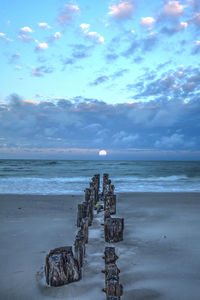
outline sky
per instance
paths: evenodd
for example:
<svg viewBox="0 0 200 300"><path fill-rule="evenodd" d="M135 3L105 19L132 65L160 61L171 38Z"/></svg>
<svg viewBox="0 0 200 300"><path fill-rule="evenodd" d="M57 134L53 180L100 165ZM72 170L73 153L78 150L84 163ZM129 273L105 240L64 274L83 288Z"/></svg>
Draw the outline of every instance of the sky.
<svg viewBox="0 0 200 300"><path fill-rule="evenodd" d="M65 1L61 0L7 1L0 0L0 158L49 158L72 159L98 159L101 148L107 151L106 159L200 160L200 0L165 1L131 0L126 1L90 0Z"/></svg>

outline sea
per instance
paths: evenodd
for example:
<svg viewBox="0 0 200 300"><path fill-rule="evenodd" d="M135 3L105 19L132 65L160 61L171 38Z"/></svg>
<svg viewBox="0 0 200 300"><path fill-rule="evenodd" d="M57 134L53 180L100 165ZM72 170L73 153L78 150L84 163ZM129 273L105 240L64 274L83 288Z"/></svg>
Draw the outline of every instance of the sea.
<svg viewBox="0 0 200 300"><path fill-rule="evenodd" d="M99 173L102 179L103 173L108 173L112 182L115 186L115 191L117 192L200 192L200 162L178 161L130 161L118 160L114 161L110 160L23 160L8 160L4 159L0 161L0 194L42 194L46 195L50 194L54 195L63 194L84 194L84 189L89 187L89 183L93 175Z"/></svg>

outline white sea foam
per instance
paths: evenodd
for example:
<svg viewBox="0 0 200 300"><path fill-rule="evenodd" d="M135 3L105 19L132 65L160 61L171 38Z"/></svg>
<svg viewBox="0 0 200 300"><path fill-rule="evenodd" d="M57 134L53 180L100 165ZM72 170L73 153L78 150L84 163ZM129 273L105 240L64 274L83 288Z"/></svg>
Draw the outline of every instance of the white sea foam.
<svg viewBox="0 0 200 300"><path fill-rule="evenodd" d="M72 178L66 177L42 178L32 177L9 177L7 178L0 178L0 193L27 194L83 194L85 189L89 184L91 177L76 177ZM112 182L115 186L117 192L176 192L180 192L184 191L189 192L200 192L200 186L199 184L200 178L189 178L186 176L169 176L167 177L151 177L147 178L133 177L125 177L113 178Z"/></svg>

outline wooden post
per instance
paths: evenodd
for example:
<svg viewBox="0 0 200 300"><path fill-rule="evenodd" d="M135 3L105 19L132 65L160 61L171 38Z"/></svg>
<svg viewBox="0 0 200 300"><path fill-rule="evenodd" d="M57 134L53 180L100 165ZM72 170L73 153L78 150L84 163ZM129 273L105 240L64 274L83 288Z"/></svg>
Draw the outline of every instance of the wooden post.
<svg viewBox="0 0 200 300"><path fill-rule="evenodd" d="M109 174L105 173L103 175L103 195L105 195L106 189L106 185L108 180Z"/></svg>
<svg viewBox="0 0 200 300"><path fill-rule="evenodd" d="M104 223L106 219L112 217L110 215L110 211L109 210L105 210L104 215Z"/></svg>
<svg viewBox="0 0 200 300"><path fill-rule="evenodd" d="M115 263L113 263L105 265L105 270L102 272L105 273L105 283L109 280L113 279L119 281L119 275L120 271Z"/></svg>
<svg viewBox="0 0 200 300"><path fill-rule="evenodd" d="M124 219L122 218L113 218L109 217L111 218L106 218L104 227L105 239L106 242L118 242L123 240L123 235L124 223Z"/></svg>
<svg viewBox="0 0 200 300"><path fill-rule="evenodd" d="M109 299L108 297L112 296L113 297L119 297L116 299L120 299L120 295L121 297L123 293L123 287L119 282L118 280L113 279L106 281L106 291L107 299Z"/></svg>
<svg viewBox="0 0 200 300"><path fill-rule="evenodd" d="M88 204L85 202L81 203L83 204L78 204L77 220L77 227L80 227L81 226L81 222L82 218L84 218L88 216L88 209L89 211Z"/></svg>
<svg viewBox="0 0 200 300"><path fill-rule="evenodd" d="M83 260L85 253L85 247L84 236L82 230L80 229L77 234L76 237L74 244L74 247L75 257L78 262L80 269L83 265Z"/></svg>
<svg viewBox="0 0 200 300"><path fill-rule="evenodd" d="M85 219L84 217L81 221L81 227L84 237L84 241L87 245L88 241L88 231L89 219L87 216Z"/></svg>
<svg viewBox="0 0 200 300"><path fill-rule="evenodd" d="M77 261L73 256L72 247L61 247L50 251L46 258L45 271L46 281L48 285L55 286L61 286L81 279L81 270Z"/></svg>
<svg viewBox="0 0 200 300"><path fill-rule="evenodd" d="M113 194L109 192L109 193L105 195L104 200L104 210L109 210L110 214L113 215L111 214L116 214L116 195L113 195Z"/></svg>
<svg viewBox="0 0 200 300"><path fill-rule="evenodd" d="M118 258L118 257L115 252L115 247L105 247L104 256L105 264L110 264L115 263Z"/></svg>
<svg viewBox="0 0 200 300"><path fill-rule="evenodd" d="M91 189L89 188L87 188L84 190L85 194L85 202L87 202L88 203L90 199L91 191Z"/></svg>

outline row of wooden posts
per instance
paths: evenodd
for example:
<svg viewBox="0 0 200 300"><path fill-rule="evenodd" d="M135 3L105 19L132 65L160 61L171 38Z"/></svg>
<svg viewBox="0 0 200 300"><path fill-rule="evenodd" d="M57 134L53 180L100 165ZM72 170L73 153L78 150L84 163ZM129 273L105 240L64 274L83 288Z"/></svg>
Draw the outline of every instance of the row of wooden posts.
<svg viewBox="0 0 200 300"><path fill-rule="evenodd" d="M98 214L103 208L104 212L104 224L105 242L112 243L118 242L123 240L124 220L123 218L115 218L110 216L116 213L116 196L114 193L114 185L112 185L108 174L103 174L103 188L102 193L99 193L100 183L100 175L98 174L93 176L92 180L89 187L85 189L85 201L78 205L77 218L77 223L78 231L75 238L73 250L72 246L60 247L50 251L46 258L45 269L46 282L51 286L59 286L71 283L72 282L80 280L82 277L82 270L86 248L85 246L88 242L88 227L92 225L94 214L94 209L97 209ZM105 287L103 290L106 294L106 300L119 300L123 290L122 286L119 282L119 270L116 265L117 256L114 247L105 247L104 257L105 263L105 270L102 271L105 273ZM98 201L103 201L103 205Z"/></svg>
<svg viewBox="0 0 200 300"><path fill-rule="evenodd" d="M114 193L114 185L111 185L111 181L108 174L103 174L103 190L104 210L104 226L105 242L112 243L123 241L124 219L122 218L115 218L110 216L116 214L116 196ZM105 273L105 287L103 290L106 294L106 300L119 300L123 293L123 286L119 282L119 275L120 271L116 264L118 257L115 252L115 247L105 247L104 255L105 269L101 272Z"/></svg>

